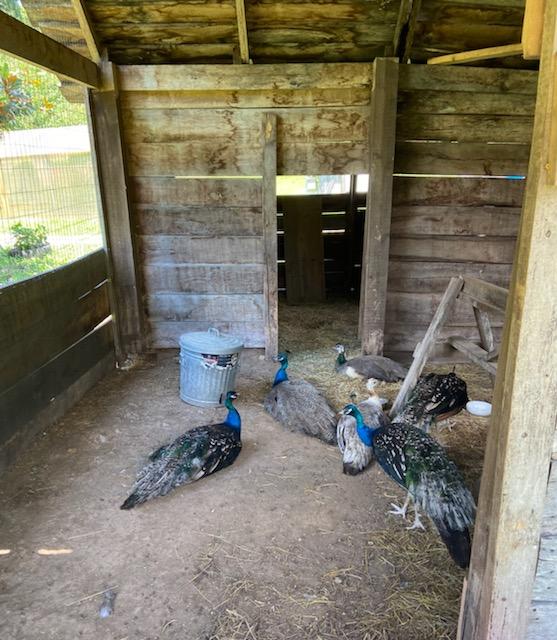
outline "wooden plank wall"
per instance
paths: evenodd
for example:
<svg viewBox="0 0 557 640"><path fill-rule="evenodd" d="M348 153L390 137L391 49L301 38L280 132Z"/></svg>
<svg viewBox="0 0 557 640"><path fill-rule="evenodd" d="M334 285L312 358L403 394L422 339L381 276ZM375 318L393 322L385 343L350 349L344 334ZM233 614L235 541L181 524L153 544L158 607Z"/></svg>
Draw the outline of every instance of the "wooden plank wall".
<svg viewBox="0 0 557 640"><path fill-rule="evenodd" d="M13 459L22 443L32 435L30 426L34 419L36 423L35 428L44 428L45 424L36 421L36 416L54 404L63 402L59 398L81 378L101 363L110 360L113 350L112 327L109 318L110 314L105 251L101 250L65 266L23 282L0 288L0 349L2 353L0 364L0 470ZM66 407L71 406L68 398L63 398ZM81 384L80 393L85 390Z"/></svg>
<svg viewBox="0 0 557 640"><path fill-rule="evenodd" d="M175 347L180 333L191 330L203 330L213 325L242 337L248 347L264 346L264 317L263 288L264 268L261 179L262 167L261 128L265 112L277 114L277 170L279 174L345 174L366 172L367 129L371 75L371 64L317 64L311 65L173 66L171 74L166 66L119 67L124 137L128 154L134 223L137 236L144 283L144 299L151 346L156 348Z"/></svg>
<svg viewBox="0 0 557 640"><path fill-rule="evenodd" d="M509 283L524 187L524 180L497 179L493 176L525 176L532 129L537 77L536 72L462 67L436 67L402 64L400 69L395 166L385 345L386 353L406 358L424 334L451 276L475 276L506 287ZM459 303L451 323L443 330L442 339L452 334L478 338L471 305ZM437 358L458 357L449 347L439 346L435 353ZM495 335L499 338L503 318L494 316Z"/></svg>

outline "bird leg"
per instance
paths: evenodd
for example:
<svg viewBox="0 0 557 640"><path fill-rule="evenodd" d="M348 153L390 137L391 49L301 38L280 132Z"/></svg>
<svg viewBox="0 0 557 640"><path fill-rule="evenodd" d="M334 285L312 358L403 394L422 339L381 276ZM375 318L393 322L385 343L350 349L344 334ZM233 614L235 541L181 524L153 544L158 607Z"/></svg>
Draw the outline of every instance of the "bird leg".
<svg viewBox="0 0 557 640"><path fill-rule="evenodd" d="M407 510L410 500L410 495L408 492L404 503L401 507L392 502L391 505L394 508L387 513L389 513L400 516L406 519L406 514Z"/></svg>
<svg viewBox="0 0 557 640"><path fill-rule="evenodd" d="M407 527L407 531L408 530L420 529L425 530L425 528L420 518L418 509L415 503L414 502L414 506L415 518L413 523L411 526Z"/></svg>

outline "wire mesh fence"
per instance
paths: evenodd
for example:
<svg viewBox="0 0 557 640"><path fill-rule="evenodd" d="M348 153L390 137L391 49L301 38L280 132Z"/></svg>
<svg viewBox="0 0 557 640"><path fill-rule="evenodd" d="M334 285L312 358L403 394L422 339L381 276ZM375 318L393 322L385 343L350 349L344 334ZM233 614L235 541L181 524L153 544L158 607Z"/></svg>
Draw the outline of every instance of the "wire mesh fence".
<svg viewBox="0 0 557 640"><path fill-rule="evenodd" d="M63 84L55 75L0 54L0 287L65 264L103 246L90 141L86 118L84 91L76 85Z"/></svg>

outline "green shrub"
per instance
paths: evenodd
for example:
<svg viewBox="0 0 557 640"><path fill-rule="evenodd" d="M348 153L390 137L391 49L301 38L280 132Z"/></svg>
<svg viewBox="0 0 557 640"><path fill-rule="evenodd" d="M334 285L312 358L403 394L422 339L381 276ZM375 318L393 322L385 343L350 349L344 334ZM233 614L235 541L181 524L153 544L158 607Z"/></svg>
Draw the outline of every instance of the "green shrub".
<svg viewBox="0 0 557 640"><path fill-rule="evenodd" d="M16 223L10 227L10 230L15 239L14 248L17 253L21 254L39 249L47 245L47 231L45 226L40 224L33 227L25 227L20 223Z"/></svg>

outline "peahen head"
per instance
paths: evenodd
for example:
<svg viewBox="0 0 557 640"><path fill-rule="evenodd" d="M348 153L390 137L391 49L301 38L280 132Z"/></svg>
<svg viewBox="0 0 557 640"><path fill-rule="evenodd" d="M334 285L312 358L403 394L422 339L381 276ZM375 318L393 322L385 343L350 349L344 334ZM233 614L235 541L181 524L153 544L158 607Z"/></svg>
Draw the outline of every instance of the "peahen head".
<svg viewBox="0 0 557 640"><path fill-rule="evenodd" d="M346 350L344 345L338 342L335 346L335 351L336 351L338 355L337 356L335 365L337 369L346 363Z"/></svg>
<svg viewBox="0 0 557 640"><path fill-rule="evenodd" d="M286 371L288 367L288 357L286 352L281 352L273 357L273 361L278 362L280 366L276 374L274 379L273 386L275 386L289 379L288 378Z"/></svg>
<svg viewBox="0 0 557 640"><path fill-rule="evenodd" d="M356 405L351 403L346 405L341 412L344 415L353 417L356 421L357 432L362 442L368 446L372 446L373 442L373 434L375 430L364 423L363 417L360 411Z"/></svg>
<svg viewBox="0 0 557 640"><path fill-rule="evenodd" d="M240 430L241 426L241 420L240 415L237 410L233 405L233 401L237 399L238 395L236 391L229 391L221 397L221 403L224 396L224 404L228 410L227 419L223 422L228 426L235 429Z"/></svg>

